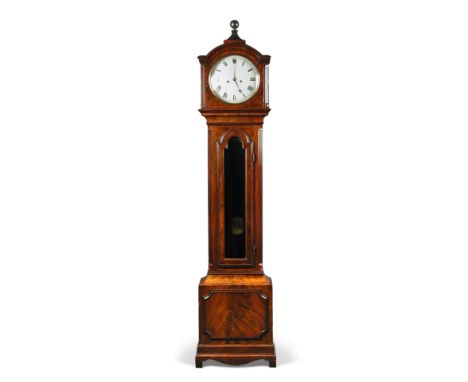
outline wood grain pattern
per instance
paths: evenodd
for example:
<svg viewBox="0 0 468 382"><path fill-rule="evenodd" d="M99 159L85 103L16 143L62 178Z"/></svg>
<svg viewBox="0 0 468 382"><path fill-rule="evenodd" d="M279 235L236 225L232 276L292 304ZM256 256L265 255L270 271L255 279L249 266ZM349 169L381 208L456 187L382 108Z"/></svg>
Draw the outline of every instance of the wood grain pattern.
<svg viewBox="0 0 468 382"><path fill-rule="evenodd" d="M201 309L217 313L205 316L205 334L212 340L250 340L261 339L264 334L268 332L268 297L263 294L261 290L248 292L244 291L228 290L218 289L220 290L210 290L209 294L202 297L205 306Z"/></svg>
<svg viewBox="0 0 468 382"><path fill-rule="evenodd" d="M221 275L208 275L202 278L200 285L204 286L225 285L256 285L260 286L265 285L271 285L271 280L268 276L264 275L234 275L225 274Z"/></svg>
<svg viewBox="0 0 468 382"><path fill-rule="evenodd" d="M199 342L197 350L196 362L211 359L232 364L240 364L263 358L268 361L272 367L276 364L275 346L273 342L272 301L273 297L271 279L264 275L208 275L201 279L199 286Z"/></svg>

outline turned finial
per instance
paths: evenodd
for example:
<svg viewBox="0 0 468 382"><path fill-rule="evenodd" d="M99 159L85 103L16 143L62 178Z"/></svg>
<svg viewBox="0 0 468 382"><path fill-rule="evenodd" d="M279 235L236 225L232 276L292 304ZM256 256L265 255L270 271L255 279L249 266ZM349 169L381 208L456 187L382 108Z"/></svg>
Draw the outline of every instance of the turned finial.
<svg viewBox="0 0 468 382"><path fill-rule="evenodd" d="M239 22L236 20L232 20L230 23L231 29L232 27L231 36L227 39L230 40L241 40L239 36L238 35L237 29L239 26Z"/></svg>

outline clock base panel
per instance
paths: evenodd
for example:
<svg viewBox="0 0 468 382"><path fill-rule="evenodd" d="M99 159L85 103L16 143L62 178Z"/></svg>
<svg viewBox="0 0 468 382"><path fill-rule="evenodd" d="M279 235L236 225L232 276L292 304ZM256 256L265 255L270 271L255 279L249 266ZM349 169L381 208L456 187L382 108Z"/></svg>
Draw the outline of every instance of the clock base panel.
<svg viewBox="0 0 468 382"><path fill-rule="evenodd" d="M268 361L270 367L276 367L276 357L272 329L272 283L270 278L264 275L208 275L201 279L199 286L199 341L195 361L196 367L202 367L203 362L210 359L232 365L239 365L262 359Z"/></svg>

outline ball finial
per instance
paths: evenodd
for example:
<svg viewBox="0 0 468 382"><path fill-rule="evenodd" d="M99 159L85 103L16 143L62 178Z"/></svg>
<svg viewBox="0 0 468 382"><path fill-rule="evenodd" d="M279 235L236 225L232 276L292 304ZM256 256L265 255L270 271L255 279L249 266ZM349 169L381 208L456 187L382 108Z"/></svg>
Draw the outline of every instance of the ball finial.
<svg viewBox="0 0 468 382"><path fill-rule="evenodd" d="M238 33L237 29L239 26L239 22L236 20L232 20L230 23L231 28L232 28L231 32L231 36L226 40L224 41L242 41L238 35Z"/></svg>
<svg viewBox="0 0 468 382"><path fill-rule="evenodd" d="M236 20L232 20L230 23L231 28L235 30L237 30L237 29L239 26L239 22Z"/></svg>

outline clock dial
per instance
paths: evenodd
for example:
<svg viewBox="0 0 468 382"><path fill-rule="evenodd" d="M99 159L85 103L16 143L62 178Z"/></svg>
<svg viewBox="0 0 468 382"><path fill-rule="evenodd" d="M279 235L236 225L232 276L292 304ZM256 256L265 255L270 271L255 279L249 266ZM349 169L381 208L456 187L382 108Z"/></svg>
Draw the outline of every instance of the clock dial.
<svg viewBox="0 0 468 382"><path fill-rule="evenodd" d="M254 64L248 59L239 55L229 55L219 60L212 68L210 72L209 81L210 88L213 94L222 101L232 104L238 104L246 101L252 97L258 90L260 83L260 76L258 71Z"/></svg>

